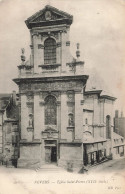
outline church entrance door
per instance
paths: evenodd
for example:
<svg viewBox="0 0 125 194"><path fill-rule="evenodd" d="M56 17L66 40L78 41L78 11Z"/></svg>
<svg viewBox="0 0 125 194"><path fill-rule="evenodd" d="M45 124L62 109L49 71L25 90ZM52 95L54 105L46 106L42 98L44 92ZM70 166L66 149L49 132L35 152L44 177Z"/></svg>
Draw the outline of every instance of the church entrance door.
<svg viewBox="0 0 125 194"><path fill-rule="evenodd" d="M48 163L57 162L57 145L55 140L45 140L45 162Z"/></svg>

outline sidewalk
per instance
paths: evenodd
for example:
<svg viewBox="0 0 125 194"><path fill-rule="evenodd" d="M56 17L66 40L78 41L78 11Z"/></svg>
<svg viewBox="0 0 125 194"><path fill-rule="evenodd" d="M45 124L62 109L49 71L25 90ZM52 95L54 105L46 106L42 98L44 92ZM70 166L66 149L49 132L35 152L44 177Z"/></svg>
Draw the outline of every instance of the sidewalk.
<svg viewBox="0 0 125 194"><path fill-rule="evenodd" d="M95 166L93 166L90 168L89 169L89 173L93 174L96 173L100 173L102 172L105 173L103 172L107 173L114 172L118 172L122 173L123 172L124 174L125 166L125 158L122 158L118 159L110 160Z"/></svg>

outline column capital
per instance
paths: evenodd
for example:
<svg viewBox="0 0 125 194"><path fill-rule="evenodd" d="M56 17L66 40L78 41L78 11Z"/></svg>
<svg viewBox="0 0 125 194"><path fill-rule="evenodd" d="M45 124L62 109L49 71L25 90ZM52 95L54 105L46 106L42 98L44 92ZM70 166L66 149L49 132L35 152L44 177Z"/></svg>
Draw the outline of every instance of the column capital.
<svg viewBox="0 0 125 194"><path fill-rule="evenodd" d="M45 101L41 101L39 102L40 106L44 106L45 105Z"/></svg>
<svg viewBox="0 0 125 194"><path fill-rule="evenodd" d="M84 103L84 100L81 100L81 105L85 104Z"/></svg>
<svg viewBox="0 0 125 194"><path fill-rule="evenodd" d="M57 101L57 106L60 106L61 105L61 101Z"/></svg>
<svg viewBox="0 0 125 194"><path fill-rule="evenodd" d="M44 45L40 44L38 44L38 49L44 49Z"/></svg>
<svg viewBox="0 0 125 194"><path fill-rule="evenodd" d="M33 49L34 48L33 45L30 45L30 48Z"/></svg>
<svg viewBox="0 0 125 194"><path fill-rule="evenodd" d="M67 41L66 44L66 46L70 46L70 41Z"/></svg>
<svg viewBox="0 0 125 194"><path fill-rule="evenodd" d="M28 107L29 107L33 106L33 102L26 102L27 106Z"/></svg>

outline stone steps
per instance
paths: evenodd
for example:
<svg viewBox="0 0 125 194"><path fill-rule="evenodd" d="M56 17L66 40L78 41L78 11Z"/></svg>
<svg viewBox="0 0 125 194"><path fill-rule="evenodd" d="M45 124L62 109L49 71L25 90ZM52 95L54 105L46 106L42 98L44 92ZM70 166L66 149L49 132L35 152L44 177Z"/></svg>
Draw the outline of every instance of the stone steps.
<svg viewBox="0 0 125 194"><path fill-rule="evenodd" d="M42 165L40 168L36 168L35 171L38 172L60 172L64 171L64 169L55 165L48 164L44 164L46 165Z"/></svg>

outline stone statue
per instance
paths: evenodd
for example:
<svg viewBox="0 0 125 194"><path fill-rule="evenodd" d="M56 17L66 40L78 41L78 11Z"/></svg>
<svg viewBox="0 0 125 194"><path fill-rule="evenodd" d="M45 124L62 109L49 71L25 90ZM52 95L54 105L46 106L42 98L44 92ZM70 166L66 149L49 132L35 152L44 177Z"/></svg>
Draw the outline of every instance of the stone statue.
<svg viewBox="0 0 125 194"><path fill-rule="evenodd" d="M33 127L33 115L31 113L29 116L29 127Z"/></svg>
<svg viewBox="0 0 125 194"><path fill-rule="evenodd" d="M25 54L24 56L25 50L24 48L21 48L21 58L22 64L23 66L26 59Z"/></svg>
<svg viewBox="0 0 125 194"><path fill-rule="evenodd" d="M69 126L73 126L74 124L73 119L73 115L69 115Z"/></svg>

